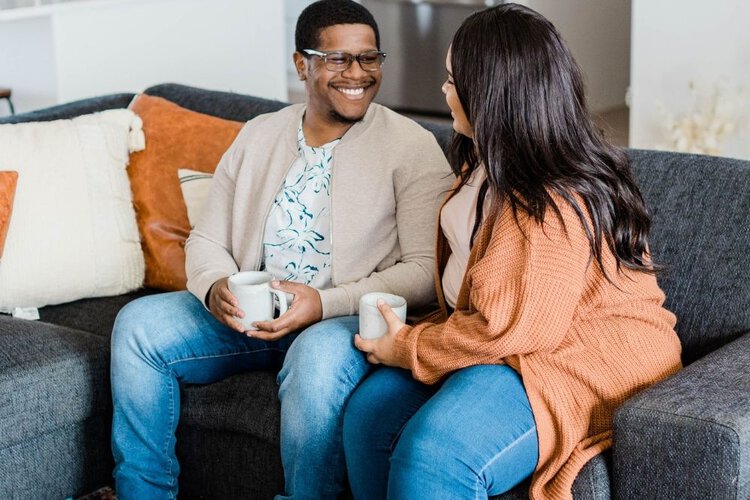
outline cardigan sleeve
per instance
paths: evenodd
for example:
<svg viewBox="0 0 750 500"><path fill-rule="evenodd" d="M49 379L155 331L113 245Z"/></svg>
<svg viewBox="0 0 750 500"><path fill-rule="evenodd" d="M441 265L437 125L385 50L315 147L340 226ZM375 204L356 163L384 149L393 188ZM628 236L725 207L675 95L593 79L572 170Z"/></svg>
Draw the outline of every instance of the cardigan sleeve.
<svg viewBox="0 0 750 500"><path fill-rule="evenodd" d="M408 366L416 379L426 383L434 383L450 372L472 365L502 363L506 357L556 349L562 344L576 314L584 288L586 271L590 263L590 248L583 227L573 209L565 202L557 200L564 224L549 210L542 226L519 213L519 225L515 222L507 206L494 228L486 252L467 272L470 306L468 310L457 310L443 323L436 324L426 323L402 329L396 336L395 352L401 366Z"/></svg>

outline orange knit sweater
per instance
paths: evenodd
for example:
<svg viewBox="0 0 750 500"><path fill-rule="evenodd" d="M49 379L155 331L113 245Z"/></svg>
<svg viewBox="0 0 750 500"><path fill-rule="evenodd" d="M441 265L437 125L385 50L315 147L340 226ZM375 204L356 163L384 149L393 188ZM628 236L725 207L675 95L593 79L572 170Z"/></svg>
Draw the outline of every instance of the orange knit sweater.
<svg viewBox="0 0 750 500"><path fill-rule="evenodd" d="M487 218L475 241L454 312L448 317L439 279L451 249L439 233L436 284L442 311L437 321L404 328L396 334L396 354L402 366L409 366L415 378L430 385L455 370L474 365L507 363L521 375L536 421L539 444L539 458L530 489L531 499L570 499L573 481L585 463L611 445L613 412L618 405L640 390L680 370L680 342L674 331L675 316L662 307L665 298L653 275L627 270L617 271L615 258L608 249L603 249L604 268L614 284L607 281L599 265L590 259L590 248L582 225L572 208L560 198L554 198L562 213L564 226L551 210L546 216L543 227L519 211L520 230L507 203Z"/></svg>

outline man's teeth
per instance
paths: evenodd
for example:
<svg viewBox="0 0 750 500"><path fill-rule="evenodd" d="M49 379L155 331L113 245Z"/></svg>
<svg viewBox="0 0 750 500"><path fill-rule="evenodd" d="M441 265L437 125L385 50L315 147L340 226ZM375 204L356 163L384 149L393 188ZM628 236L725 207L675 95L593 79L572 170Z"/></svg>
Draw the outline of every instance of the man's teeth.
<svg viewBox="0 0 750 500"><path fill-rule="evenodd" d="M364 92L364 88L340 88L336 89L343 93L349 95L354 96L362 94Z"/></svg>

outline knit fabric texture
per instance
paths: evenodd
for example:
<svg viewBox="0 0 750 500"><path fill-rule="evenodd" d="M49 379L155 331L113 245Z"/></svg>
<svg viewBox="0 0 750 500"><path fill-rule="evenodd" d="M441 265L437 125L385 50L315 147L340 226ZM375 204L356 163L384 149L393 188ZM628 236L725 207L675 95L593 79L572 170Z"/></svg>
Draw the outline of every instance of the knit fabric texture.
<svg viewBox="0 0 750 500"><path fill-rule="evenodd" d="M652 275L617 268L613 253L603 249L603 269L590 259L590 250L585 231L573 208L559 197L553 196L562 214L559 218L549 209L542 226L519 210L517 223L507 202L497 208L484 224L473 249L454 313L447 317L439 279L435 279L444 312L443 321L402 328L395 341L399 364L410 367L416 379L433 384L450 372L476 364L507 363L521 374L534 412L539 439L540 456L530 489L531 498L570 499L573 482L587 461L611 446L613 410L634 393L680 370L680 342L674 331L675 316L662 307L664 296ZM438 241L438 275L449 251L441 234Z"/></svg>

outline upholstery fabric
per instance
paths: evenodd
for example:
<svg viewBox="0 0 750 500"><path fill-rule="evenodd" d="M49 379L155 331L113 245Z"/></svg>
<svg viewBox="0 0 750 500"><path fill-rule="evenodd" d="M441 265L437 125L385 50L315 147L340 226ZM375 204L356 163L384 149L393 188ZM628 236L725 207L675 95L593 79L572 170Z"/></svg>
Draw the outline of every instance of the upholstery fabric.
<svg viewBox="0 0 750 500"><path fill-rule="evenodd" d="M109 341L100 337L60 326L11 318L4 318L0 323L0 420L3 429L0 435L0 449L32 439L41 434L53 431L57 428L84 420L93 415L102 415L110 411L109 370Z"/></svg>
<svg viewBox="0 0 750 500"><path fill-rule="evenodd" d="M64 119L70 119L75 117L105 110L126 108L135 95L131 93L121 93L84 99L39 110L0 118L0 124L5 124L35 122L43 122Z"/></svg>
<svg viewBox="0 0 750 500"><path fill-rule="evenodd" d="M145 89L144 93L149 95L166 99L184 108L200 113L207 114L229 120L245 122L260 114L273 112L289 105L282 102L233 93L209 90L175 84L162 84Z"/></svg>
<svg viewBox="0 0 750 500"><path fill-rule="evenodd" d="M144 267L126 169L130 152L144 148L141 121L132 111L121 109L85 115L68 120L37 123L0 124L0 170L11 168L18 171L19 180L0 269L0 311L8 312L17 307L37 307L91 297L121 294L142 287Z"/></svg>
<svg viewBox="0 0 750 500"><path fill-rule="evenodd" d="M0 171L0 260L2 257L4 246L12 212L18 176L17 171Z"/></svg>
<svg viewBox="0 0 750 500"><path fill-rule="evenodd" d="M58 427L48 432L37 434L25 441L6 447L0 447L0 499L59 499L82 496L101 487L110 476L114 465L108 444L111 422L111 417L102 415ZM42 418L54 412L55 408L48 408L47 413L35 416Z"/></svg>
<svg viewBox="0 0 750 500"><path fill-rule="evenodd" d="M750 231L745 230L750 209L750 163L733 159L652 151L633 150L630 155L637 180L654 220L652 231L651 250L656 262L665 266L665 272L659 276L659 282L666 294L665 307L677 315L676 330L683 346L683 361L687 364L750 330L750 279Z"/></svg>
<svg viewBox="0 0 750 500"><path fill-rule="evenodd" d="M178 169L185 168L212 173L223 154L230 146L243 124L190 111L164 99L143 94L137 97L129 107L142 118L147 147L144 151L133 154L128 169L146 266L145 286L167 290L183 290L186 284L184 247L190 228L177 174Z"/></svg>
<svg viewBox="0 0 750 500"><path fill-rule="evenodd" d="M618 499L750 499L750 372L747 367L750 356L750 335L746 335L697 361L666 381L648 389L623 404L616 414L614 425L614 484Z"/></svg>
<svg viewBox="0 0 750 500"><path fill-rule="evenodd" d="M97 335L106 339L110 337L115 319L120 309L129 302L143 296L159 293L159 290L146 288L142 288L130 293L107 297L86 299L44 307L39 310L40 318L42 322L63 326Z"/></svg>
<svg viewBox="0 0 750 500"><path fill-rule="evenodd" d="M181 491L186 493L188 498L270 498L283 488L283 474L279 452L279 442L280 408L277 395L278 387L275 381L275 374L268 372L253 372L234 376L218 383L205 386L189 386L183 391L181 420L177 436L177 452L183 471L181 478ZM210 476L221 477L234 468L233 464L252 464L252 467L242 467L242 476L230 481L211 481Z"/></svg>

